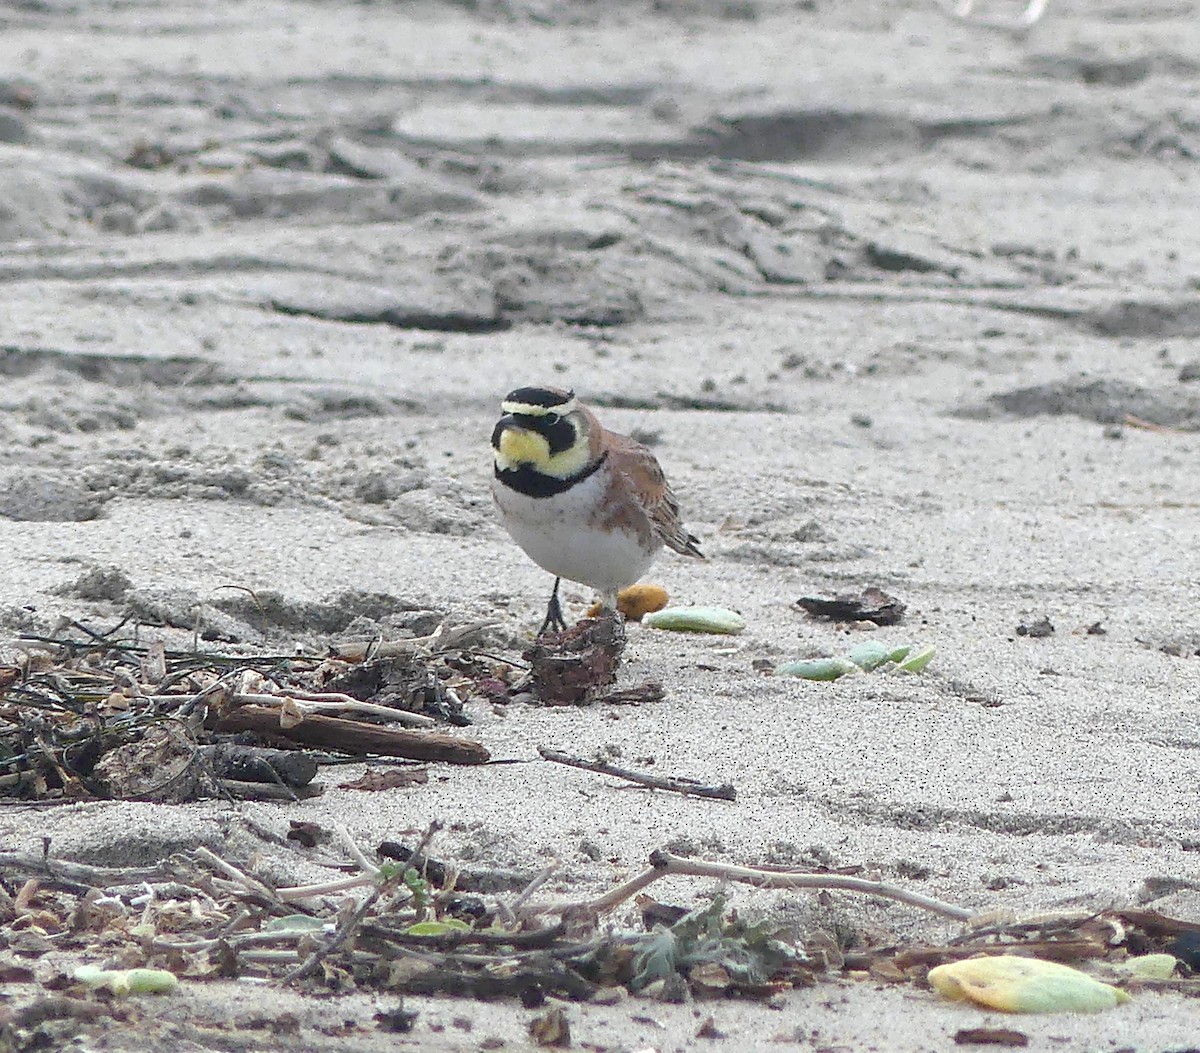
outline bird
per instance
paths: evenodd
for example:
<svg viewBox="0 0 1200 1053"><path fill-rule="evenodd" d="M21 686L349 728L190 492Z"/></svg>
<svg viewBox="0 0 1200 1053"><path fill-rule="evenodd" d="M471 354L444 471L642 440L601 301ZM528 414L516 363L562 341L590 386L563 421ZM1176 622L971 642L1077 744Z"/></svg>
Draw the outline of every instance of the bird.
<svg viewBox="0 0 1200 1053"><path fill-rule="evenodd" d="M544 621L537 635L566 628L557 592L562 578L595 588L603 609L615 611L618 591L638 581L663 546L687 556L704 559L698 540L684 527L676 498L654 454L638 440L606 429L591 410L577 399L573 390L529 385L512 391L501 402L501 416L491 435L494 467L492 490L502 525L526 555L556 578Z"/></svg>

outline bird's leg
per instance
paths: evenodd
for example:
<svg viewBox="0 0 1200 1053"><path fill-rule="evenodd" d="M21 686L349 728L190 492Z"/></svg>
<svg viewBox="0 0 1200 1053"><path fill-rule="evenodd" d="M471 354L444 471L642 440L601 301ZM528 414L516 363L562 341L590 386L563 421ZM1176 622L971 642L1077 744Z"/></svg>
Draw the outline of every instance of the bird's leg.
<svg viewBox="0 0 1200 1053"><path fill-rule="evenodd" d="M554 585L547 609L546 616L537 634L539 636L543 635L549 631L564 631L567 627L562 611L558 595L561 578L556 577Z"/></svg>

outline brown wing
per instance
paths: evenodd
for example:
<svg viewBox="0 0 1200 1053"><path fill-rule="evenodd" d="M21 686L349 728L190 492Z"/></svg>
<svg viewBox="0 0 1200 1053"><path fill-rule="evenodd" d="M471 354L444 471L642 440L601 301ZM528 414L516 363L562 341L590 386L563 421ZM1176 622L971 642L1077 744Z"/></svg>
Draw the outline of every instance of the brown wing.
<svg viewBox="0 0 1200 1053"><path fill-rule="evenodd" d="M677 553L705 559L698 547L698 539L688 532L681 520L678 502L660 466L651 451L641 443L627 436L609 432L609 457L611 465L631 482L630 489L649 521L654 535Z"/></svg>

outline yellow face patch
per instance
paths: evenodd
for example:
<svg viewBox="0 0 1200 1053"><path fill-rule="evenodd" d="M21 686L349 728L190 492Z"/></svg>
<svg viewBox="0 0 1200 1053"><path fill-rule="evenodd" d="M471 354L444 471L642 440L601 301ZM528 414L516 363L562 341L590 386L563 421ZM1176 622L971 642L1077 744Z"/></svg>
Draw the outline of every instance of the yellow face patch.
<svg viewBox="0 0 1200 1053"><path fill-rule="evenodd" d="M568 478L580 472L588 465L589 453L587 439L577 439L575 445L550 457L542 469L545 474L562 479Z"/></svg>
<svg viewBox="0 0 1200 1053"><path fill-rule="evenodd" d="M579 436L576 428L576 441L566 450L551 455L548 440L538 432L516 426L507 426L501 432L494 452L496 465L501 471L518 469L522 466L529 466L538 473L560 479L570 478L588 466L589 452L587 438Z"/></svg>
<svg viewBox="0 0 1200 1053"><path fill-rule="evenodd" d="M544 470L551 458L549 444L546 438L537 432L516 427L506 427L501 434L496 452L496 463L503 470L514 469L526 463L538 470Z"/></svg>

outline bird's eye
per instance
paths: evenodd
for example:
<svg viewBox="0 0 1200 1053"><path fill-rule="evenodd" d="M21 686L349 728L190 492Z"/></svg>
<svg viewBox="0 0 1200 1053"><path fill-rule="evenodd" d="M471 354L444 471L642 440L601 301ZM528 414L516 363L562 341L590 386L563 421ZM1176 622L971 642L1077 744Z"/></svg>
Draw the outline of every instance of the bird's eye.
<svg viewBox="0 0 1200 1053"><path fill-rule="evenodd" d="M558 424L561 420L560 414L551 412L545 415L543 419L544 419L548 426L553 427Z"/></svg>

